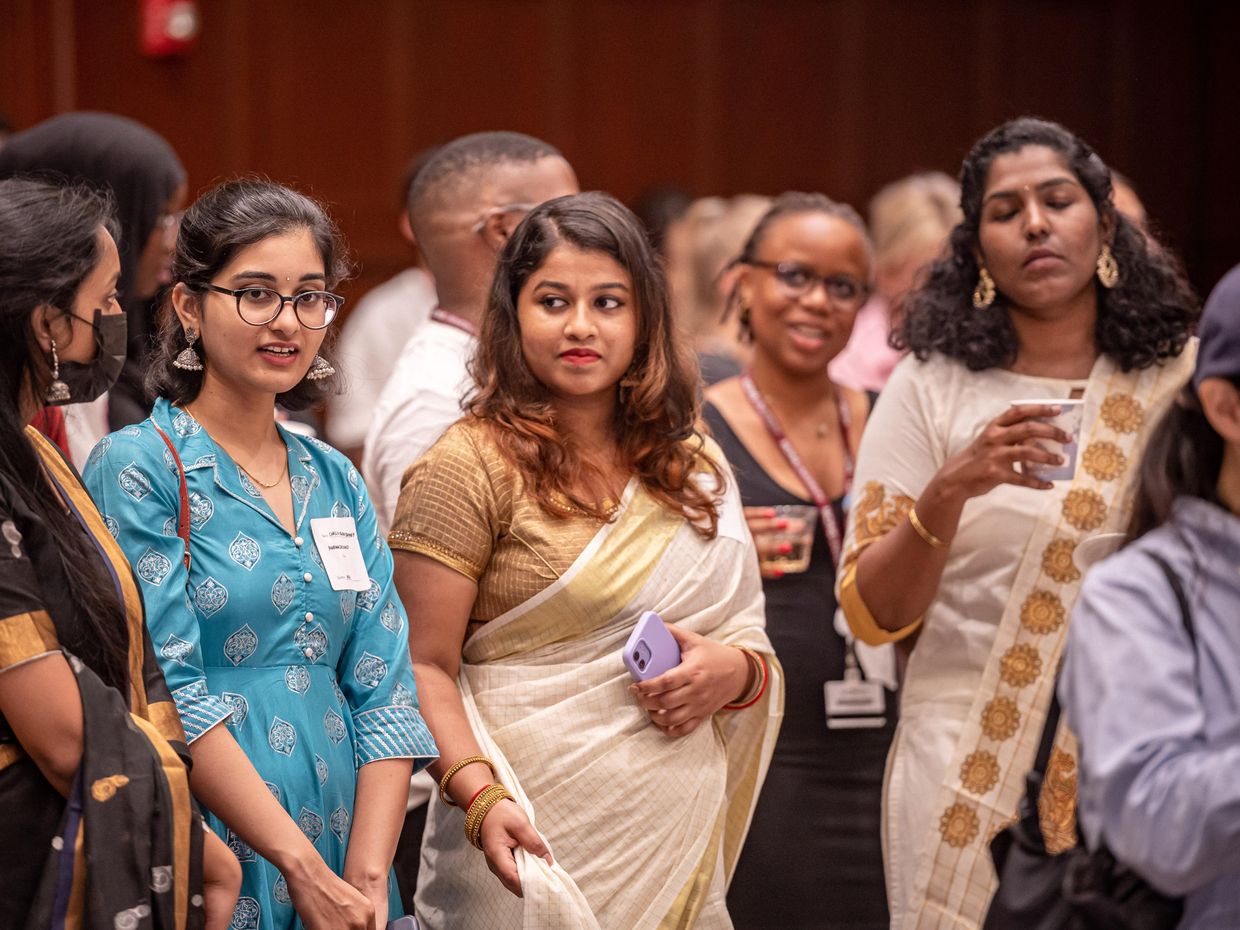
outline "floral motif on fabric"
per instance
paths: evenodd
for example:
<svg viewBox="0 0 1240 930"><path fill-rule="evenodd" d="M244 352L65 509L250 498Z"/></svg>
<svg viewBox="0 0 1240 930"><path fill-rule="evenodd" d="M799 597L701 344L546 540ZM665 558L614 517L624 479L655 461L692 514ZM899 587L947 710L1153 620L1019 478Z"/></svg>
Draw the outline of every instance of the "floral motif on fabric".
<svg viewBox="0 0 1240 930"><path fill-rule="evenodd" d="M1141 403L1129 394L1110 394L1102 402L1100 413L1103 422L1114 431L1121 434L1136 433L1140 428L1144 419L1144 411Z"/></svg>
<svg viewBox="0 0 1240 930"><path fill-rule="evenodd" d="M1055 746L1051 754L1038 802L1039 821L1048 853L1056 855L1074 847L1077 841L1076 808L1078 773L1076 758Z"/></svg>
<svg viewBox="0 0 1240 930"><path fill-rule="evenodd" d="M412 707L416 705L416 700L414 695L409 689L398 683L394 685L390 700L394 706L403 706Z"/></svg>
<svg viewBox="0 0 1240 930"><path fill-rule="evenodd" d="M286 573L281 572L272 585L271 594L271 602L279 614L284 614L295 598L295 588L293 583Z"/></svg>
<svg viewBox="0 0 1240 930"><path fill-rule="evenodd" d="M160 586L172 569L172 563L167 557L153 548L148 546L138 560L135 566L135 571L141 580L155 586Z"/></svg>
<svg viewBox="0 0 1240 930"><path fill-rule="evenodd" d="M940 832L947 844L954 848L964 848L976 838L980 830L980 822L975 810L967 804L955 803L948 807L941 816L939 826Z"/></svg>
<svg viewBox="0 0 1240 930"><path fill-rule="evenodd" d="M339 595L339 602L343 622L347 625L352 622L356 607L357 596L355 591L342 591Z"/></svg>
<svg viewBox="0 0 1240 930"><path fill-rule="evenodd" d="M403 628L404 624L399 612L393 602L388 600L380 613L380 622L383 627L395 635L399 635Z"/></svg>
<svg viewBox="0 0 1240 930"><path fill-rule="evenodd" d="M1075 548L1075 543L1065 537L1057 537L1050 542L1044 550L1042 560L1042 568L1048 577L1061 584L1072 583L1080 578L1080 572L1073 560L1073 555Z"/></svg>
<svg viewBox="0 0 1240 930"><path fill-rule="evenodd" d="M294 633L294 642L297 648L309 662L316 662L325 655L328 649L328 637L321 625L316 624L312 629L306 629L304 625Z"/></svg>
<svg viewBox="0 0 1240 930"><path fill-rule="evenodd" d="M1020 726L1020 712L1015 702L1008 697L995 697L984 706L981 718L981 727L986 736L996 742L1002 742L1012 737Z"/></svg>
<svg viewBox="0 0 1240 930"><path fill-rule="evenodd" d="M223 648L224 654L234 666L239 665L255 653L259 642L256 632L246 623L244 626L233 633L226 639Z"/></svg>
<svg viewBox="0 0 1240 930"><path fill-rule="evenodd" d="M366 651L354 666L354 675L358 682L368 688L377 687L386 677L388 673L388 665L382 658Z"/></svg>
<svg viewBox="0 0 1240 930"><path fill-rule="evenodd" d="M1115 480L1123 474L1127 466L1127 459L1121 448L1113 442L1098 440L1088 445L1082 454L1082 465L1089 474L1099 481L1108 481Z"/></svg>
<svg viewBox="0 0 1240 930"><path fill-rule="evenodd" d="M1107 506L1101 495L1091 489L1075 488L1068 492L1062 504L1063 515L1069 524L1084 532L1092 531L1100 527L1106 518Z"/></svg>
<svg viewBox="0 0 1240 930"><path fill-rule="evenodd" d="M323 720L325 734L334 744L338 744L347 737L347 732L345 723L342 717L333 710L329 709L325 714Z"/></svg>
<svg viewBox="0 0 1240 930"><path fill-rule="evenodd" d="M290 480L291 491L294 498L298 501L304 503L307 499L309 495L311 487L310 480L302 475L294 475Z"/></svg>
<svg viewBox="0 0 1240 930"><path fill-rule="evenodd" d="M104 803L115 797L118 791L130 783L129 777L123 774L116 774L97 779L93 782L90 789L92 798L97 802Z"/></svg>
<svg viewBox="0 0 1240 930"><path fill-rule="evenodd" d="M262 552L261 545L254 539L242 532L238 532L229 546L229 556L231 560L242 567L247 571L251 571L261 558Z"/></svg>
<svg viewBox="0 0 1240 930"><path fill-rule="evenodd" d="M986 794L997 784L1000 776L1000 766L994 754L984 750L977 750L967 756L962 765L960 775L962 784L966 791L979 796Z"/></svg>
<svg viewBox="0 0 1240 930"><path fill-rule="evenodd" d="M322 835L324 828L324 821L318 813L306 807L302 807L297 818L297 822L304 835L313 843Z"/></svg>
<svg viewBox="0 0 1240 930"><path fill-rule="evenodd" d="M367 612L372 611L378 602L381 592L378 583L372 579L369 586L366 591L360 592L357 596L357 605L363 610Z"/></svg>
<svg viewBox="0 0 1240 930"><path fill-rule="evenodd" d="M331 509L331 516L335 518L348 517L353 516L350 509L343 501L335 500Z"/></svg>
<svg viewBox="0 0 1240 930"><path fill-rule="evenodd" d="M227 604L229 597L228 589L212 577L207 577L196 589L194 595L194 604L206 619L215 614Z"/></svg>
<svg viewBox="0 0 1240 930"><path fill-rule="evenodd" d="M1035 634L1044 635L1058 630L1066 620L1066 610L1060 598L1052 592L1041 590L1033 590L1021 606L1020 621L1023 626Z"/></svg>
<svg viewBox="0 0 1240 930"><path fill-rule="evenodd" d="M220 699L231 708L232 713L228 721L229 725L235 730L239 730L247 718L249 711L248 702L243 695L233 692L221 692Z"/></svg>
<svg viewBox="0 0 1240 930"><path fill-rule="evenodd" d="M272 893L275 900L279 904L287 906L291 904L291 898L289 894L286 880L283 875L279 875L272 888Z"/></svg>
<svg viewBox="0 0 1240 930"><path fill-rule="evenodd" d="M151 867L151 890L158 894L163 894L171 890L173 881L172 867L168 865Z"/></svg>
<svg viewBox="0 0 1240 930"><path fill-rule="evenodd" d="M864 548L891 531L907 514L914 504L913 498L903 495L892 495L888 500L886 487L877 481L869 481L856 498L853 510L854 526L854 536L843 558L843 566L847 566L857 559Z"/></svg>
<svg viewBox="0 0 1240 930"><path fill-rule="evenodd" d="M274 798L278 801L282 803L282 796L280 788L276 785L270 782L264 782L265 785Z"/></svg>
<svg viewBox="0 0 1240 930"><path fill-rule="evenodd" d="M291 756L297 741L296 730L292 724L276 715L273 720L268 732L268 744L276 752L286 756Z"/></svg>
<svg viewBox="0 0 1240 930"><path fill-rule="evenodd" d="M141 501L151 493L152 489L148 477L132 462L118 472L117 480L121 490L127 494L136 501Z"/></svg>
<svg viewBox="0 0 1240 930"><path fill-rule="evenodd" d="M346 842L349 830L350 819L350 815L347 809L342 806L335 809L330 816L330 828L332 832L342 844Z"/></svg>
<svg viewBox="0 0 1240 930"><path fill-rule="evenodd" d="M305 695L310 687L310 675L308 669L301 665L294 665L287 668L284 675L285 684L288 690L299 695Z"/></svg>
<svg viewBox="0 0 1240 930"><path fill-rule="evenodd" d="M160 653L163 658L183 665L194 649L193 644L174 635L170 635L160 648Z"/></svg>
<svg viewBox="0 0 1240 930"><path fill-rule="evenodd" d="M120 527L118 521L109 515L103 515L104 525L114 540L119 538Z"/></svg>
<svg viewBox="0 0 1240 930"><path fill-rule="evenodd" d="M260 925L262 909L260 903L252 897L242 896L238 900L235 906L233 915L229 926L230 930L257 930Z"/></svg>
<svg viewBox="0 0 1240 930"><path fill-rule="evenodd" d="M238 480L243 490L248 495L254 498L258 499L262 497L261 493L249 477L238 465L237 472Z"/></svg>
<svg viewBox="0 0 1240 930"><path fill-rule="evenodd" d="M253 849L233 831L229 829L226 834L226 844L230 850L239 862L252 862L257 861L257 856Z"/></svg>
<svg viewBox="0 0 1240 930"><path fill-rule="evenodd" d="M86 467L91 468L99 467L98 466L112 445L112 438L104 435L94 447L88 457Z"/></svg>
<svg viewBox="0 0 1240 930"><path fill-rule="evenodd" d="M319 755L315 753L315 768L317 777L321 785L326 785L329 775L329 770L328 763Z"/></svg>
<svg viewBox="0 0 1240 930"><path fill-rule="evenodd" d="M1042 660L1037 650L1030 645L1018 643L1009 648L1000 659L1000 677L1007 684L1014 688L1024 688L1036 681L1042 671Z"/></svg>
<svg viewBox="0 0 1240 930"><path fill-rule="evenodd" d="M186 437L196 434L201 430L201 426L191 415L184 411L180 411L172 418L172 426L174 431L181 437Z"/></svg>
<svg viewBox="0 0 1240 930"><path fill-rule="evenodd" d="M192 527L196 530L201 530L214 514L214 504L211 498L202 495L197 492L191 492L189 496L190 502L190 520Z"/></svg>

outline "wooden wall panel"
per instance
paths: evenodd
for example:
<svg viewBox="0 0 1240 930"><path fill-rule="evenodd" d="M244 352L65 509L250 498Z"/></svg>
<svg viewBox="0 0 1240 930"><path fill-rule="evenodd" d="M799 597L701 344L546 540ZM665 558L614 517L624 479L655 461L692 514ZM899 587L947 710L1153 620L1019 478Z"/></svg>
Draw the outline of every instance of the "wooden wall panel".
<svg viewBox="0 0 1240 930"><path fill-rule="evenodd" d="M195 190L237 172L259 172L302 187L331 202L361 263L354 296L408 261L394 227L398 181L411 153L465 132L505 127L534 133L562 148L586 187L608 189L627 200L656 183L677 182L697 194L819 189L861 207L883 183L914 170L955 170L976 137L1003 119L1031 111L1065 122L1135 180L1156 220L1185 255L1197 286L1207 289L1240 255L1240 228L1231 218L1240 197L1234 154L1240 141L1240 57L1234 54L1240 6L1202 1L1176 8L1118 0L475 0L201 0L202 35L192 54L166 62L138 54L138 0L0 0L0 106L22 127L70 107L104 109L136 117L164 134L181 153Z"/></svg>

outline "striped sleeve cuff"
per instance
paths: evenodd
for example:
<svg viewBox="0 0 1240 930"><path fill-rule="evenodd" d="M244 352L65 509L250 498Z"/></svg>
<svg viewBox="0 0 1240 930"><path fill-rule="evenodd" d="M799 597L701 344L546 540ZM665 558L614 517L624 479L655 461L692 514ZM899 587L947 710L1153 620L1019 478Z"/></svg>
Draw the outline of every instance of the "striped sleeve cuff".
<svg viewBox="0 0 1240 930"><path fill-rule="evenodd" d="M390 705L353 713L357 767L371 762L395 758L413 758L415 762L414 771L419 771L439 756L435 742L419 713L412 706Z"/></svg>
<svg viewBox="0 0 1240 930"><path fill-rule="evenodd" d="M228 718L232 712L231 707L217 697L208 693L205 680L199 679L171 693L181 720L187 740L191 743L215 726Z"/></svg>

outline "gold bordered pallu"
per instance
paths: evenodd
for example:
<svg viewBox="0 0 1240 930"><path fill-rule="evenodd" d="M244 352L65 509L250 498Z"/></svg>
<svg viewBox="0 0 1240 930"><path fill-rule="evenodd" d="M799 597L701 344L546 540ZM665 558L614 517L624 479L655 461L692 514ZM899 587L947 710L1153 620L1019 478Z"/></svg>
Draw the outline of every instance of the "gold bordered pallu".
<svg viewBox="0 0 1240 930"><path fill-rule="evenodd" d="M554 866L516 850L524 897L519 900L503 889L462 834L462 811L433 802L425 835L416 909L424 926L500 930L730 928L724 898L775 742L783 708L780 672L765 634L761 585L734 482L729 477L717 539L708 541L630 482L616 519L602 528L559 581L481 628L465 644L459 682L467 714L482 751L496 762L500 778L547 841L555 858ZM640 613L655 609L669 623L725 643L746 646L764 654L770 666L770 685L758 704L738 712L722 712L687 737L668 739L633 700L620 652Z"/></svg>
<svg viewBox="0 0 1240 930"><path fill-rule="evenodd" d="M1130 517L1132 491L1145 438L1192 370L1196 344L1192 344L1178 357L1143 370L1124 373L1106 356L1098 360L1087 385L1076 476L1065 490L1056 488L1030 535L976 695L939 792L932 824L916 874L909 926L922 930L976 930L984 916L997 883L989 850L990 840L1014 819L1045 720L1066 635L1068 617L1083 580L1071 557L1077 544L1089 536L1123 531ZM1075 845L1076 759L1075 741L1065 724L1060 726L1043 790L1040 817L1048 849L1055 853Z"/></svg>

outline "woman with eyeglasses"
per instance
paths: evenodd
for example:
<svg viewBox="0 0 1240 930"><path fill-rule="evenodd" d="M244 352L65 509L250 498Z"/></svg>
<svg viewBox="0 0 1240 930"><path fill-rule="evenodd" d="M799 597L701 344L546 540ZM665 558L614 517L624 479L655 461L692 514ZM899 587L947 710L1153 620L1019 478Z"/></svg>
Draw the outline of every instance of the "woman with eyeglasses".
<svg viewBox="0 0 1240 930"><path fill-rule="evenodd" d="M1121 530L1128 518L1133 472L1155 421L1192 370L1189 338L1197 303L1173 262L1114 208L1111 172L1085 142L1058 124L1024 117L1001 125L977 142L960 169L962 220L950 234L950 253L932 265L924 284L910 295L898 342L912 353L894 369L862 442L838 591L849 624L860 640L911 647L884 793L884 855L893 929L946 925L961 930L980 925L995 885L989 840L1015 817L1043 730L1070 613L1083 580L1073 552L1088 537ZM1047 849L1057 853L1076 843L1073 740L1058 734L1039 809Z"/></svg>
<svg viewBox="0 0 1240 930"><path fill-rule="evenodd" d="M147 382L158 397L151 418L102 439L87 464L85 481L141 582L152 635L193 753L192 786L242 865L243 883L233 928L366 928L401 914L390 872L411 772L435 756L435 746L418 712L403 608L391 585L392 561L358 472L334 448L287 432L274 421L275 402L295 409L321 399L331 381L330 326L343 300L330 291L347 270L343 241L320 205L301 194L267 181L243 180L221 184L194 203L181 222L169 309Z"/></svg>
<svg viewBox="0 0 1240 930"><path fill-rule="evenodd" d="M871 249L865 225L853 209L819 194L784 193L763 214L734 263L736 280L729 303L739 310L741 336L753 349L747 372L709 388L703 416L734 469L762 568L767 631L785 672L785 716L768 774L727 900L736 928L886 928L887 918L878 838L882 771L892 732L886 690L878 682L866 682L849 642L833 628L835 575L852 467L868 411L865 394L833 384L826 366L847 344L857 312L866 299L871 272ZM876 701L863 716L829 714L824 690L854 686Z"/></svg>

